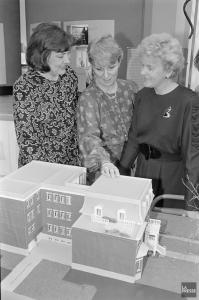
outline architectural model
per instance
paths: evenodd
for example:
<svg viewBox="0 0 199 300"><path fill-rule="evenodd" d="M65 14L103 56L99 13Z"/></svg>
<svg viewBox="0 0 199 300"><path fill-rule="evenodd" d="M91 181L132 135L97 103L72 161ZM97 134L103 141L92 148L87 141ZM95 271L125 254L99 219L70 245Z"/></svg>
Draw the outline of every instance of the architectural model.
<svg viewBox="0 0 199 300"><path fill-rule="evenodd" d="M26 250L30 252L36 240L45 238L60 243L72 244L72 268L118 279L129 282L133 282L141 277L143 266L143 260L149 249L154 255L157 251L163 254L165 249L158 244L160 224L159 220L149 218L150 207L154 196L150 179L121 176L113 179L102 175L90 186L86 186L86 169L82 167L69 166L37 161L32 162L3 178L0 182L0 239L1 243Z"/></svg>
<svg viewBox="0 0 199 300"><path fill-rule="evenodd" d="M149 209L154 196L152 190L151 180L147 179L121 176L113 179L105 176L100 176L87 192L83 206L81 210L82 214L72 227L72 267L76 269L114 278L129 282L133 282L141 277L143 265L143 259L147 254L148 250L152 250L154 254L159 250L164 254L164 248L158 247L158 241L160 221L149 219ZM147 234L144 241L146 226L147 228Z"/></svg>
<svg viewBox="0 0 199 300"><path fill-rule="evenodd" d="M79 216L79 211L83 204L85 192L87 188L85 184L86 180L86 169L79 167L48 163L46 162L32 161L32 162L3 178L0 182L0 242L6 244L13 246L26 249L30 246L30 242L35 240L39 234L46 238L56 239L62 242L69 242L71 239L71 227L73 223Z"/></svg>

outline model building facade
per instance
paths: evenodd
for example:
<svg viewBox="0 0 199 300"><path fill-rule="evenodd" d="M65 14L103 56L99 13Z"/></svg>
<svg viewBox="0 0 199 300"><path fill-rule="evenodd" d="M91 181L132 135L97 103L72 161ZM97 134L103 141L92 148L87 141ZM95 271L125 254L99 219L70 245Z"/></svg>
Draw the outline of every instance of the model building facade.
<svg viewBox="0 0 199 300"><path fill-rule="evenodd" d="M126 281L133 282L141 277L143 266L143 260L150 248L154 254L159 251L158 244L160 221L149 219L149 212L153 196L152 188L150 179L120 176L114 179L104 176L99 177L92 186L86 186L86 169L81 167L69 166L36 161L32 162L4 178L0 182L0 242L12 246L30 251L34 244L34 240L44 238L63 243L72 243L72 267L81 270Z"/></svg>
<svg viewBox="0 0 199 300"><path fill-rule="evenodd" d="M113 179L101 175L91 187L85 198L84 204L81 210L82 216L72 225L72 239L73 243L72 252L72 267L80 270L131 282L133 282L141 277L144 256L147 254L149 247L143 240L145 231L149 217L148 215L153 196L151 180L147 179L121 176Z"/></svg>
<svg viewBox="0 0 199 300"><path fill-rule="evenodd" d="M17 247L27 249L31 241L38 237L38 234L42 233L43 237L50 236L66 241L71 238L71 227L73 223L79 216L79 211L83 204L86 187L85 185L86 177L86 172L85 168L48 163L46 162L33 161L9 175L0 181L0 242L6 244Z"/></svg>

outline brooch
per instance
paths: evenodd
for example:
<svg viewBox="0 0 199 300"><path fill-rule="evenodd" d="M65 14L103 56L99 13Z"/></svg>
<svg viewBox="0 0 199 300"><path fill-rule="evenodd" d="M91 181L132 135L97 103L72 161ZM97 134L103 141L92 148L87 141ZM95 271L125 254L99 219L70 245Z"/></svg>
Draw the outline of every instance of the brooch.
<svg viewBox="0 0 199 300"><path fill-rule="evenodd" d="M164 112L163 114L163 118L170 118L171 116L171 111L172 109L170 105Z"/></svg>

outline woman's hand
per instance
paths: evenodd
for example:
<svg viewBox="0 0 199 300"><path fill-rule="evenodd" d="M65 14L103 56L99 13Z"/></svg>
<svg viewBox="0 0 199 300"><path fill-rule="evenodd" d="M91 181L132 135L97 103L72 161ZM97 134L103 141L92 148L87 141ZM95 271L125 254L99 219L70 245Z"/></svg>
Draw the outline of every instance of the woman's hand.
<svg viewBox="0 0 199 300"><path fill-rule="evenodd" d="M120 174L118 169L114 164L109 162L106 162L102 164L101 171L102 174L113 178L118 177Z"/></svg>
<svg viewBox="0 0 199 300"><path fill-rule="evenodd" d="M191 218L194 219L199 219L199 211L186 211L186 215Z"/></svg>

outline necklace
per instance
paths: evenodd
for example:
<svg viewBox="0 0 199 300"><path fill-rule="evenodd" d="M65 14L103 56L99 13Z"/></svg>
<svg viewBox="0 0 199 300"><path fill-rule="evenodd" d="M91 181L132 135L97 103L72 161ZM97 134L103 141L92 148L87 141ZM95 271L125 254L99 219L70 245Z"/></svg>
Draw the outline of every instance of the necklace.
<svg viewBox="0 0 199 300"><path fill-rule="evenodd" d="M111 100L112 100L116 98L116 93L118 92L110 93L106 93L104 92L107 97Z"/></svg>
<svg viewBox="0 0 199 300"><path fill-rule="evenodd" d="M118 87L117 82L113 83L115 84L107 88L106 86L106 88L97 82L96 85L97 83L97 85L103 92L107 97L108 99L112 100L116 98L117 92Z"/></svg>
<svg viewBox="0 0 199 300"><path fill-rule="evenodd" d="M125 116L123 115L121 107L120 102L117 96L117 90L113 93L108 93L104 91L103 92L109 100L114 100L112 104L114 107L115 113L117 114L118 120L116 123L115 126L115 128L120 127L121 132L124 137L124 140L127 141L128 133L125 121ZM120 125L119 127L118 121L119 121Z"/></svg>

